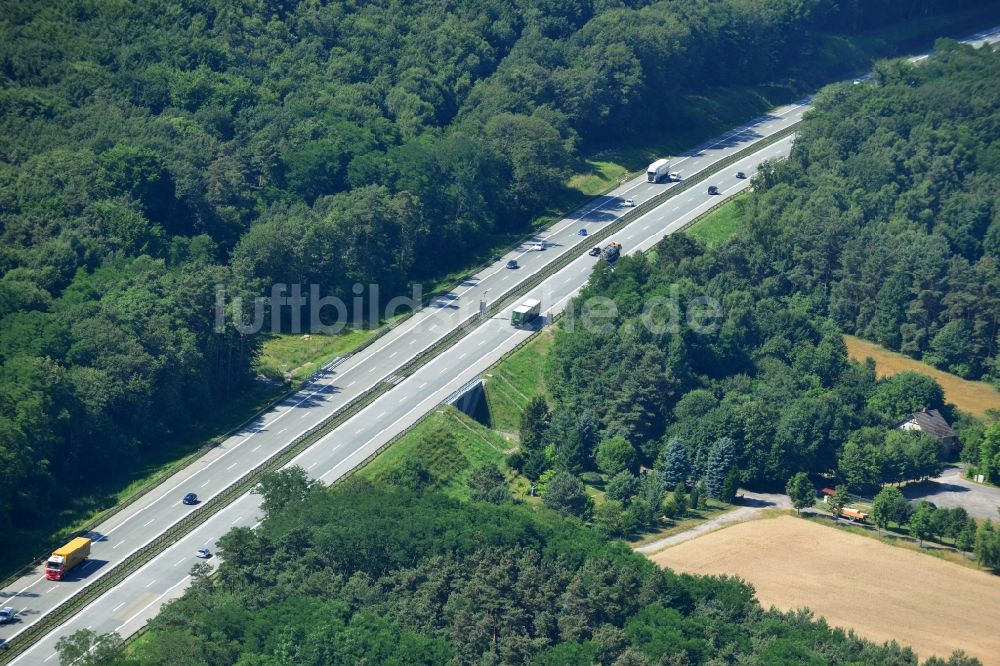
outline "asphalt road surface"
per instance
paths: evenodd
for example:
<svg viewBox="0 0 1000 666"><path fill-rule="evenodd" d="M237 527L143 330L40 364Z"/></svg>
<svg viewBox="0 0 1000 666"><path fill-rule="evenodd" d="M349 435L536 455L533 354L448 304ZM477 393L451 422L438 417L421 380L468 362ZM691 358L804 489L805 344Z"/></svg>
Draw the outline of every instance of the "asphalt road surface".
<svg viewBox="0 0 1000 666"><path fill-rule="evenodd" d="M506 292L567 251L580 256L523 298L540 298L547 315L555 315L584 284L595 261L584 253L591 244L577 230L596 231L625 213L624 200L630 197L638 205L675 184L646 182L644 175L594 200L531 241L544 240L549 247L543 251L532 250L527 242L445 295L364 350L325 372L222 444L95 529L91 559L62 582L46 581L38 568L0 592L0 606L14 606L18 621L0 628L0 640L8 640L159 535L192 509L179 502L186 492L196 492L204 502L372 386L389 381L405 363L457 327L477 317L480 301ZM480 326L297 457L293 462L328 484L344 474L532 333L509 326L510 307ZM164 602L183 593L197 547L214 547L215 541L233 526L257 524L259 497L246 494L102 596L14 661L18 663L52 663L56 639L82 628L128 635L142 626ZM632 222L613 238L623 243L625 253L648 248L719 201L749 186L749 179L736 179L737 170L751 175L762 160L788 154L792 140L787 137L746 158ZM670 170L689 178L714 163L799 120L807 107L801 103L782 107L672 160ZM516 259L521 267L515 271L503 268L508 259ZM705 194L707 184L719 186L719 197ZM1000 31L981 34L995 40Z"/></svg>
<svg viewBox="0 0 1000 666"><path fill-rule="evenodd" d="M972 482L962 477L960 467L950 467L939 476L923 482L907 484L901 491L908 500L926 500L942 508L964 507L969 514L975 518L997 520L1000 516L1000 488Z"/></svg>

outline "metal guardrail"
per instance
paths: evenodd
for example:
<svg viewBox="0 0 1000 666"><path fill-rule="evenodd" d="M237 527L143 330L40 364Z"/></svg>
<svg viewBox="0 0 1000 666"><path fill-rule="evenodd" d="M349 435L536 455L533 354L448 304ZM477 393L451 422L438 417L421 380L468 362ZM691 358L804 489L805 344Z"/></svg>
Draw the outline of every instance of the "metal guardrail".
<svg viewBox="0 0 1000 666"><path fill-rule="evenodd" d="M264 473L279 469L307 448L357 413L394 385L383 380L361 394L315 427L297 438L215 496L177 522L148 544L140 548L94 582L49 612L41 619L5 644L7 649L0 653L0 665L9 663L77 611L123 580L255 486L258 480ZM583 245L567 250L541 270L495 299L487 308L484 316L477 311L461 322L450 332L394 372L393 376L404 379L470 332L482 318L489 318L582 255ZM798 121L689 176L679 185L671 188L632 209L588 238L599 243L668 200L681 194L711 175L793 133L802 121ZM409 431L412 427L396 435L335 482L343 480ZM365 348L407 319L408 314L360 346L358 351ZM535 336L530 336L499 360L506 358Z"/></svg>
<svg viewBox="0 0 1000 666"><path fill-rule="evenodd" d="M29 564L23 566L0 583L0 588L6 589L15 585L16 581L32 568L46 561L51 552L63 544L73 536L84 536L93 531L103 522L137 502L158 486L167 478L185 469L230 437L243 430L269 410L299 390L309 380L307 379L285 390L238 425L220 435L214 435L206 442L173 465L165 476L158 476L148 480L131 494L91 518L84 526L72 531L70 536L50 544L50 548L34 557Z"/></svg>
<svg viewBox="0 0 1000 666"><path fill-rule="evenodd" d="M441 404L452 404L455 402L476 385L482 381L482 375L477 375L466 382L443 400Z"/></svg>

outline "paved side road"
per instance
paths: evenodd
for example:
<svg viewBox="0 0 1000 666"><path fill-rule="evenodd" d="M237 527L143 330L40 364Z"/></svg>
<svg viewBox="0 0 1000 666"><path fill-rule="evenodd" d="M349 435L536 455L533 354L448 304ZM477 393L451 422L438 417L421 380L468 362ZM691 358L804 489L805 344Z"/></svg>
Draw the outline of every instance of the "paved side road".
<svg viewBox="0 0 1000 666"><path fill-rule="evenodd" d="M943 474L931 480L917 484L910 484L903 488L903 495L910 500L927 500L939 507L948 508L963 507L971 516L982 519L1000 520L1000 488L979 484L963 478L959 467L952 467L945 470Z"/></svg>
<svg viewBox="0 0 1000 666"><path fill-rule="evenodd" d="M743 491L740 506L719 516L715 517L678 534L672 535L634 549L638 553L649 555L723 527L733 523L742 522L752 518L763 509L772 508L786 509L792 507L788 496L783 494L761 493Z"/></svg>

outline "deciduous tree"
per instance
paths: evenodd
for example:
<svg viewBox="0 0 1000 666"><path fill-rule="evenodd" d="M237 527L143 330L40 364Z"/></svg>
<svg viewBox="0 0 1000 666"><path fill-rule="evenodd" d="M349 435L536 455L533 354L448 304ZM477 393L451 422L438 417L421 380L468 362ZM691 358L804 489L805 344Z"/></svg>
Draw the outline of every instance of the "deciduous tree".
<svg viewBox="0 0 1000 666"><path fill-rule="evenodd" d="M801 514L802 509L812 506L815 502L815 488L805 473L801 472L791 477L786 484L786 492L798 514Z"/></svg>

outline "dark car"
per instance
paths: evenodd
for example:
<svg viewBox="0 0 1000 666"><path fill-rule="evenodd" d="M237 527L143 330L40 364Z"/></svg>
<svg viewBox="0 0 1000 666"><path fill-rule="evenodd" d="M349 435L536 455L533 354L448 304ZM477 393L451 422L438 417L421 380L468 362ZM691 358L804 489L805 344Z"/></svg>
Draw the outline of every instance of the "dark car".
<svg viewBox="0 0 1000 666"><path fill-rule="evenodd" d="M713 185L712 185L708 187L707 192L710 195L715 195L719 194L719 190L717 186Z"/></svg>
<svg viewBox="0 0 1000 666"><path fill-rule="evenodd" d="M735 174L738 179L744 179L747 177L745 173L741 171L739 171Z"/></svg>
<svg viewBox="0 0 1000 666"><path fill-rule="evenodd" d="M194 493L189 493L184 496L182 502L186 505L194 505L198 503L198 496Z"/></svg>
<svg viewBox="0 0 1000 666"><path fill-rule="evenodd" d="M582 237L584 237L588 235L588 231L584 228L580 228L578 231L578 235Z"/></svg>
<svg viewBox="0 0 1000 666"><path fill-rule="evenodd" d="M600 247L599 247L594 246L588 253L589 256L600 256L601 252L601 251Z"/></svg>
<svg viewBox="0 0 1000 666"><path fill-rule="evenodd" d="M509 269L515 269L519 268L518 262L517 261L512 259L513 260L509 260L506 264L506 268Z"/></svg>

